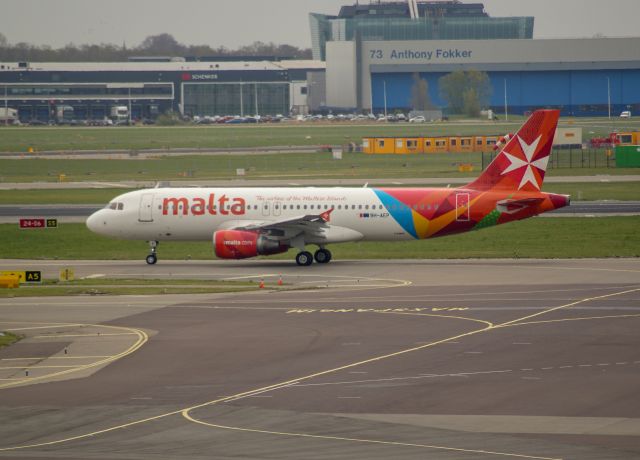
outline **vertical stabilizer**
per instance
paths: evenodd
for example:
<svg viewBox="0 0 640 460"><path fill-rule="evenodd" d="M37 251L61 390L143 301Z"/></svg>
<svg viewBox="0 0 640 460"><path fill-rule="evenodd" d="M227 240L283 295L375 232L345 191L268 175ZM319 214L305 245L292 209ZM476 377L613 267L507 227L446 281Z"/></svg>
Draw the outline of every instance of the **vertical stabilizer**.
<svg viewBox="0 0 640 460"><path fill-rule="evenodd" d="M518 191L541 191L551 151L559 117L559 110L540 110L535 112L531 116L515 135L507 142L505 146L493 161L474 182L470 183L467 187L475 190L502 189Z"/></svg>

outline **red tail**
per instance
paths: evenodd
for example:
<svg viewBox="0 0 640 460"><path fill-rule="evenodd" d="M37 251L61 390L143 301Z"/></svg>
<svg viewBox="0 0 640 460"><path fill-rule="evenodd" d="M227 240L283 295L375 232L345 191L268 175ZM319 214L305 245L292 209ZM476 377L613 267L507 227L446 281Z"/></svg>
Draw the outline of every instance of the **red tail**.
<svg viewBox="0 0 640 460"><path fill-rule="evenodd" d="M560 112L556 110L539 110L534 113L510 140L494 160L478 178L466 187L478 190L486 190L495 188L513 190L540 191L542 186L555 135Z"/></svg>

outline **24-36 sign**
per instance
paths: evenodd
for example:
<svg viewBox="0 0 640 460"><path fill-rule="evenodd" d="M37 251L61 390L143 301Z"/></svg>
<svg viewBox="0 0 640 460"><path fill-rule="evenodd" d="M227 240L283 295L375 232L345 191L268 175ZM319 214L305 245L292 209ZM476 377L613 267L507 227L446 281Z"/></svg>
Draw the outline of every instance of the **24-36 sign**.
<svg viewBox="0 0 640 460"><path fill-rule="evenodd" d="M32 218L31 218L19 219L19 227L22 229L50 228L57 228L58 224L57 219Z"/></svg>

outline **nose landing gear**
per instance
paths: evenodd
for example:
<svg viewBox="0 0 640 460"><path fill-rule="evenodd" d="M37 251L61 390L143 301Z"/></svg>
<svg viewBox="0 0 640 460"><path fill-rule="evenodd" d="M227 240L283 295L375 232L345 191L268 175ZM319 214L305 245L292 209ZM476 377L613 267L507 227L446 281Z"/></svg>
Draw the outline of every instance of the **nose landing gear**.
<svg viewBox="0 0 640 460"><path fill-rule="evenodd" d="M157 247L160 243L157 241L149 241L150 249L151 253L146 257L146 263L150 265L152 265L156 264L157 260Z"/></svg>

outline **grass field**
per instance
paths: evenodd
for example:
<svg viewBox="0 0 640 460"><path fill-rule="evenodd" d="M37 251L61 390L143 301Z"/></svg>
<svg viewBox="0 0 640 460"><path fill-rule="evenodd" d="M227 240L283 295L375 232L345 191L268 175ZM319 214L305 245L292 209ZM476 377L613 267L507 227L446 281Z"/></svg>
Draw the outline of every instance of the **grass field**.
<svg viewBox="0 0 640 460"><path fill-rule="evenodd" d="M242 292L259 289L257 283L200 280L134 279L86 279L67 282L59 282L55 280L46 280L40 285L23 285L17 289L0 289L0 298L53 296L86 295L146 295L179 294L217 293L234 292Z"/></svg>
<svg viewBox="0 0 640 460"><path fill-rule="evenodd" d="M470 177L475 177L491 160L490 156L479 153L438 154L418 155L368 155L360 153L345 153L342 160L334 160L330 153L288 153L264 155L222 155L166 156L150 159L0 159L0 182L58 182L60 174L64 174L67 181L79 182L112 181L128 180L133 181L225 180L238 178L236 170L242 168L246 173L243 179L272 179L293 180L303 178L335 179L346 178L370 179L375 178ZM640 174L640 169L607 167L608 159L603 151L593 151L586 156L574 151L569 162L569 152L555 152L550 161L549 175L585 175L602 174L609 175ZM460 164L473 164L473 171L462 173L457 169Z"/></svg>
<svg viewBox="0 0 640 460"><path fill-rule="evenodd" d="M353 243L330 246L335 259L424 259L447 258L461 259L470 258L563 258L640 257L640 217L607 217L603 218L537 218L451 237L422 241L383 243ZM2 224L0 228L0 259L84 259L107 260L140 260L141 266L149 249L145 242L120 241L99 237L92 233L82 224L63 224L58 229L42 230L19 230L15 224ZM207 242L197 243L162 243L159 248L159 264L163 260L214 259L212 244ZM276 258L293 260L295 251L291 251Z"/></svg>
<svg viewBox="0 0 640 460"><path fill-rule="evenodd" d="M4 347L8 346L20 340L21 337L15 334L8 332L0 332L0 349Z"/></svg>
<svg viewBox="0 0 640 460"><path fill-rule="evenodd" d="M347 122L329 124L307 123L231 126L131 127L110 127L102 128L80 127L52 127L36 128L24 127L10 128L0 127L0 152L26 152L30 148L40 151L59 150L94 150L117 149L135 150L148 149L261 147L270 146L341 144L348 142L360 142L364 136L461 135L504 134L515 131L524 120L519 116L510 123L479 121L419 124L373 123L364 125ZM583 127L584 137L604 136L614 130L637 130L640 126L637 120L577 119L561 119L561 126L572 126Z"/></svg>
<svg viewBox="0 0 640 460"><path fill-rule="evenodd" d="M116 196L134 190L132 189L108 188L106 189L58 189L0 190L0 205L41 204L106 204ZM546 183L543 191L571 195L573 200L581 200L590 201L603 200L640 201L640 175L637 182L602 182L580 183ZM409 181L403 186L411 186ZM439 184L445 186L448 184Z"/></svg>

